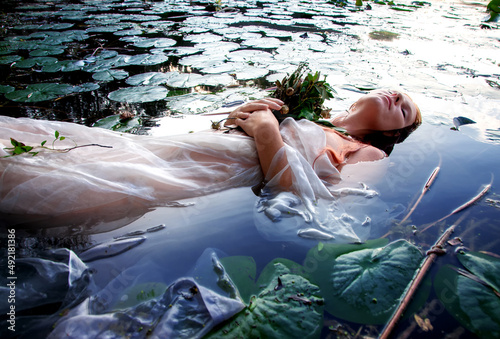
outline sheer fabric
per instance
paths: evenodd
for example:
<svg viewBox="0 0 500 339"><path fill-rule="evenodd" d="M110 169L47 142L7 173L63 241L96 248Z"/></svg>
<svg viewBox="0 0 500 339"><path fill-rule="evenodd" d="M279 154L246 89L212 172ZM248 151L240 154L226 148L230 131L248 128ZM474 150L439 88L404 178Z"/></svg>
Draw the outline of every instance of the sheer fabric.
<svg viewBox="0 0 500 339"><path fill-rule="evenodd" d="M67 139L53 143L59 150L77 145L96 144L113 147L85 146L63 153L43 149L37 156L25 155L0 158L0 213L19 216L35 215L52 216L80 214L96 215L97 211L108 211L117 206L129 208L135 204L141 204L148 207L167 206L175 201L208 194L235 187L257 185L263 179L253 139L247 136L215 133L211 131L158 137L122 134L98 128L92 128L70 123L0 117L0 155L8 155L3 148L11 146L9 137L29 145L38 145L45 140L50 148L56 131ZM255 210L256 227L265 237L274 240L296 240L297 237L345 242L361 241L368 236L375 213L366 214L367 210L375 211L386 210L386 206L376 197L376 192L356 182L350 182L350 188L336 185L341 179L338 167L343 166L349 154L364 146L339 135L333 139L327 136L322 128L307 120L296 121L288 118L281 125L280 129L285 145L274 157L262 196L258 198ZM292 185L284 190L281 184L282 176L288 172L292 177ZM369 199L378 201L374 210L366 205ZM285 158L285 168L275 167L282 163Z"/></svg>

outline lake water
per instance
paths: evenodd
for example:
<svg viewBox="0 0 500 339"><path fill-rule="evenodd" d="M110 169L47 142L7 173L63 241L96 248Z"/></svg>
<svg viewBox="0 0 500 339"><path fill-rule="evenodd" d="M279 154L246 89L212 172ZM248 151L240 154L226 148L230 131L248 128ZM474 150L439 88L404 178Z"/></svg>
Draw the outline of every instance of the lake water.
<svg viewBox="0 0 500 339"><path fill-rule="evenodd" d="M322 73L338 94L326 104L335 113L344 111L365 91L377 88L396 88L407 92L420 107L425 122L384 161L384 177L369 181L387 208L402 209L372 231L369 239L406 240L426 252L449 225L458 224L452 237L459 237L466 251L486 253L494 266L500 251L500 195L497 182L500 177L500 37L498 22L487 22L486 2L465 2L445 1L386 3L364 2L362 7L324 1L222 1L220 10L211 1L7 1L4 6L0 63L2 103L0 115L66 121L92 126L99 119L125 112L136 114L130 132L158 136L209 129L211 117L200 114L227 110L226 103L266 96L275 81L295 69L300 62L308 62L310 69ZM98 256L84 261L92 273L86 276L76 263L71 269L86 277L86 287L75 284L68 288L65 275L50 264L67 257L52 254L50 262L19 261L16 332L10 331L2 320L1 337L46 337L62 314L113 314L121 320L127 317L117 311L132 295L153 289L158 297L167 286L180 277L202 275L200 267L206 258L206 249L213 249L221 257L252 257L257 278L271 260L282 257L299 264L314 277L324 261L310 256L313 248L321 250L328 242L265 239L257 226L256 197L247 186L187 201L193 206L159 208L138 214L125 212L92 224L54 225L48 222L33 229L16 228L18 258L43 258L42 250L67 247L79 255L94 245L112 243L116 237L141 230L142 239L113 256L114 245L103 249ZM483 330L476 322L463 320L443 298L437 281L445 265L462 268L454 247L448 244L448 253L438 258L407 317L401 320L393 333L393 338L495 337L500 327L500 320L494 316L496 298L461 301L464 308L481 309L492 317ZM346 317L324 296L327 305L319 324L321 338L366 336L377 337L384 323L363 317L363 310ZM407 222L398 224L418 197L432 171L439 166L439 174ZM432 224L474 197L489 183L492 187L478 202L427 229ZM119 331L120 324L97 320L118 337L125 332L140 337L147 335L136 329ZM415 322L414 313L429 319L434 329L426 331ZM90 293L90 313L65 298L82 300ZM466 117L476 122L454 129L453 117ZM98 324L88 315L82 323L94 328ZM10 289L2 287L4 310ZM2 248L8 243L7 227L3 231ZM390 268L380 274L395 280ZM81 338L84 332L75 328L71 334ZM47 82L64 86L47 90ZM2 286L10 282L4 268ZM153 296L149 296L126 305L131 307ZM126 315L135 321L142 318L136 313ZM21 293L36 301L32 307ZM1 267L7 266L7 247ZM468 295L462 289L456 295Z"/></svg>

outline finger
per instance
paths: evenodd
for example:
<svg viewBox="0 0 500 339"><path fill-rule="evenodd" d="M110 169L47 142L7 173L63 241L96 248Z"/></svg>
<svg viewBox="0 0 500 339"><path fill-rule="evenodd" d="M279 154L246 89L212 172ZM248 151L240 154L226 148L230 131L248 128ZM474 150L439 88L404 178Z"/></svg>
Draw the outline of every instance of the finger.
<svg viewBox="0 0 500 339"><path fill-rule="evenodd" d="M264 103L257 102L253 102L245 105L240 108L240 112L243 112L250 113L254 111L263 110L267 109L269 106L268 104Z"/></svg>
<svg viewBox="0 0 500 339"><path fill-rule="evenodd" d="M261 102L267 105L270 109L275 110L280 110L283 104L284 103L280 100L275 98L264 98L266 99L261 99Z"/></svg>

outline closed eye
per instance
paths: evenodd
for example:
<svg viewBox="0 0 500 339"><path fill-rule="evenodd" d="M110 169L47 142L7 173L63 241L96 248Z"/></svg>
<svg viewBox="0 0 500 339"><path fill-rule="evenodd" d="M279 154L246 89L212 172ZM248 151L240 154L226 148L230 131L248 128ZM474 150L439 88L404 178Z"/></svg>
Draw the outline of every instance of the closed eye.
<svg viewBox="0 0 500 339"><path fill-rule="evenodd" d="M402 110L403 117L406 118L406 111L404 109L400 109Z"/></svg>

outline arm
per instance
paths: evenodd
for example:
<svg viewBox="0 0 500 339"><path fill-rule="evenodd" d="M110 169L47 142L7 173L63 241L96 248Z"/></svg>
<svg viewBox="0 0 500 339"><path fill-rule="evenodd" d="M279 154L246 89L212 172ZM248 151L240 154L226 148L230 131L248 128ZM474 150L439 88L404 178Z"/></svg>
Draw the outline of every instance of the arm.
<svg viewBox="0 0 500 339"><path fill-rule="evenodd" d="M281 100L273 98L266 98L255 101L252 101L241 106L236 109L230 113L227 119L224 124L224 126L235 125L235 118L246 119L252 112L269 109L274 110L280 110L283 104Z"/></svg>
<svg viewBox="0 0 500 339"><path fill-rule="evenodd" d="M262 170L266 178L272 178L282 170L288 164L285 156L281 157L272 169L271 164L278 151L285 145L281 136L279 128L279 123L269 108L267 109L253 112L250 114L243 112L239 115L244 116L248 115L246 119L238 118L235 121L236 125L241 127L248 135L254 137L257 152ZM290 170L285 171L280 179L280 186L286 188L290 187L292 183Z"/></svg>

